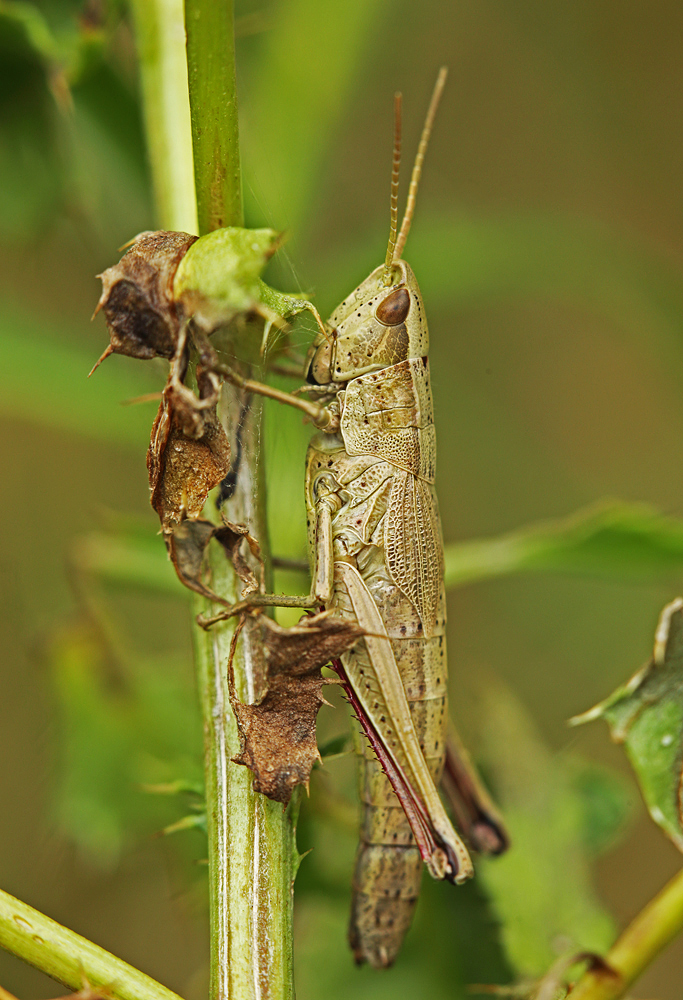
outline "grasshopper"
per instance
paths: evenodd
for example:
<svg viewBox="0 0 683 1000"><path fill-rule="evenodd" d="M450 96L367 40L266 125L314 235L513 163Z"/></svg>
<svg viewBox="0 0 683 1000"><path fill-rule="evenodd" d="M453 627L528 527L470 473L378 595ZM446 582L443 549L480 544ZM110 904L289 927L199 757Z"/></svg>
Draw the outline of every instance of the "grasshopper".
<svg viewBox="0 0 683 1000"><path fill-rule="evenodd" d="M393 962L412 918L425 862L433 877L461 884L474 874L470 853L449 819L437 791L446 759L447 679L442 537L434 483L436 450L428 359L428 327L416 275L401 257L411 223L424 155L446 74L442 68L431 101L414 166L405 214L397 236L398 177L400 158L400 94L397 98L391 193L391 231L385 260L338 306L309 349L305 380L318 401L307 400L232 374L235 384L302 409L318 429L308 449L305 485L312 584L308 598L253 594L225 615L255 604L323 608L362 627L366 636L335 664L368 740L358 739L363 813L353 886L350 941L357 961L384 968ZM506 846L506 837L463 754L458 752L449 773L460 794L472 846L497 852Z"/></svg>

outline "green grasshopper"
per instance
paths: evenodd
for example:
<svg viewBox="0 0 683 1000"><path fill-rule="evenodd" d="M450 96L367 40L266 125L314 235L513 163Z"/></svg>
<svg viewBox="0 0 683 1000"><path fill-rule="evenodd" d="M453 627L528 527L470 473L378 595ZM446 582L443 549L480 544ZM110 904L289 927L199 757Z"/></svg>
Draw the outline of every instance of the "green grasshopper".
<svg viewBox="0 0 683 1000"><path fill-rule="evenodd" d="M335 664L368 741L359 740L363 813L354 880L350 940L357 961L384 968L394 961L410 922L419 892L423 861L433 877L461 884L474 874L469 851L450 821L437 791L447 754L447 678L442 536L434 484L436 448L428 359L428 329L419 285L402 253L409 232L424 155L446 74L440 70L415 161L404 218L397 237L400 148L400 94L397 98L391 197L391 231L385 260L339 305L310 348L306 365L307 384L319 397L315 403L233 374L236 384L302 409L319 429L308 447L305 486L312 585L308 598L254 594L227 615L251 604L324 608L361 626L366 636ZM506 837L463 752L453 752L448 770L471 845L497 853L506 846Z"/></svg>

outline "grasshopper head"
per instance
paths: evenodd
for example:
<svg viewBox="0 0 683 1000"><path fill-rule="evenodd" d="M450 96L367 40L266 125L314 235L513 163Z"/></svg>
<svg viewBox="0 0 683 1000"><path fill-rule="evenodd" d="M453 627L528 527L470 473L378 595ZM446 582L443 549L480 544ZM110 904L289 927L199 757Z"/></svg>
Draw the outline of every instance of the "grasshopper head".
<svg viewBox="0 0 683 1000"><path fill-rule="evenodd" d="M309 382L325 385L336 382L345 382L358 376L392 366L406 360L427 356L428 348L428 332L423 303L418 284L409 265L402 260L394 264L391 285L384 285L384 266L376 268L330 316L331 337L329 341L319 334L308 353L307 378Z"/></svg>

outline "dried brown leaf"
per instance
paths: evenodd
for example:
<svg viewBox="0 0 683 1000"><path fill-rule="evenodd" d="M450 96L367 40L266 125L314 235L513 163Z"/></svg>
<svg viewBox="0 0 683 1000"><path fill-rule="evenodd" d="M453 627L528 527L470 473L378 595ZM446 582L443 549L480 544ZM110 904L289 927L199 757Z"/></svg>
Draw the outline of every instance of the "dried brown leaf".
<svg viewBox="0 0 683 1000"><path fill-rule="evenodd" d="M222 481L229 469L230 448L228 438L217 416L215 400L211 394L201 400L171 377L162 395L162 402L153 426L147 460L152 505L159 516L165 533L186 518L195 519L200 515L210 491Z"/></svg>
<svg viewBox="0 0 683 1000"><path fill-rule="evenodd" d="M316 719L318 710L323 702L321 668L355 644L364 633L356 624L331 617L325 612L315 616L303 618L297 626L287 629L264 617L259 620L267 669L268 691L258 704L244 705L233 694L231 698L236 717L242 745L240 754L233 758L234 762L246 765L254 772L254 789L277 801L287 804L295 787L300 784L307 785L313 764L320 758L316 740Z"/></svg>
<svg viewBox="0 0 683 1000"><path fill-rule="evenodd" d="M99 274L103 284L103 290L95 312L104 311L111 342L103 357L113 352L147 360L159 356L171 359L176 352L181 319L177 312L173 292L173 282L177 268L190 246L196 241L197 237L181 232L158 231L141 233L119 263Z"/></svg>
<svg viewBox="0 0 683 1000"><path fill-rule="evenodd" d="M216 539L221 543L237 574L245 585L243 594L252 593L259 589L259 585L263 578L263 563L259 543L249 532L246 526L226 521L223 525L216 529L215 534ZM259 578L250 566L241 549L243 540L246 542L259 568Z"/></svg>
<svg viewBox="0 0 683 1000"><path fill-rule="evenodd" d="M201 581L201 573L204 554L207 547L216 530L216 526L211 521L196 519L186 519L177 524L167 538L167 544L170 556L179 578L184 585L211 600L221 603L226 603Z"/></svg>
<svg viewBox="0 0 683 1000"><path fill-rule="evenodd" d="M202 569L204 554L209 543L213 537L222 545L237 574L245 584L244 593L250 593L258 589L259 585L256 574L240 550L242 541L246 541L257 560L261 576L262 566L258 542L249 533L246 527L230 523L218 526L207 520L186 518L173 527L166 537L169 554L181 582L189 588L213 601L229 606L228 602L208 587L202 580Z"/></svg>

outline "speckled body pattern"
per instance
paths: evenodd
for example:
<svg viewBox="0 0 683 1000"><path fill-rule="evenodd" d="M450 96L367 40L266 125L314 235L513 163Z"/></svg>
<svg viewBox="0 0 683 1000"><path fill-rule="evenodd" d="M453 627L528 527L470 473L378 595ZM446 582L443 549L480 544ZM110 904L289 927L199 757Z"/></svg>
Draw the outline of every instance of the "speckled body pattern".
<svg viewBox="0 0 683 1000"><path fill-rule="evenodd" d="M435 440L427 355L428 333L420 292L410 267L400 260L392 287L385 287L379 267L330 317L331 342L318 337L309 357L309 380L329 388L328 404L340 413L337 432L317 433L307 455L306 490L311 561L319 559L317 529L321 493L333 501L331 527L334 572L332 596L328 604L339 616L357 621L371 633L368 617L359 612L358 595L369 595L386 632L400 676L421 755L431 776L436 813L441 808L436 791L444 765L447 715L447 676L442 541L434 484ZM357 961L383 968L394 960L411 920L420 887L423 863L405 813L369 745L359 737L362 820L354 878L350 939ZM399 733L406 727L391 713L378 682L374 650L382 639L365 639L341 658L348 679L390 754L415 788L420 784ZM407 289L411 298L402 323L387 325L378 320L379 304L398 289ZM458 843L459 882L471 874L468 855L444 814L438 830Z"/></svg>

